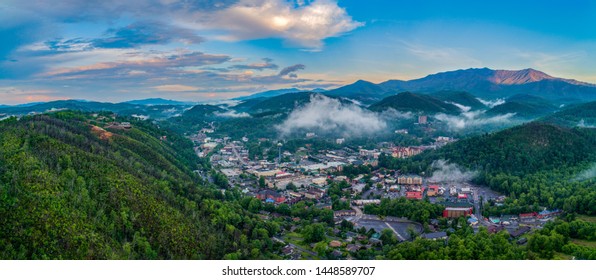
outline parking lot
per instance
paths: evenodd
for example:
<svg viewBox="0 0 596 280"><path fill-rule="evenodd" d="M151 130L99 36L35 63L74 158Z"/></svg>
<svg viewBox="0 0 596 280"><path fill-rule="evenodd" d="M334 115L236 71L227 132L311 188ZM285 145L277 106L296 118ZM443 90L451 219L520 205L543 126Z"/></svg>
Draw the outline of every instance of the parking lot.
<svg viewBox="0 0 596 280"><path fill-rule="evenodd" d="M412 227L417 233L421 233L423 231L423 227L419 224L414 222L400 221L391 221L387 220L369 219L361 219L356 223L355 227L359 228L364 227L368 230L372 228L379 233L384 229L388 228L397 233L398 238L401 241L410 239L410 235L408 233L408 227Z"/></svg>

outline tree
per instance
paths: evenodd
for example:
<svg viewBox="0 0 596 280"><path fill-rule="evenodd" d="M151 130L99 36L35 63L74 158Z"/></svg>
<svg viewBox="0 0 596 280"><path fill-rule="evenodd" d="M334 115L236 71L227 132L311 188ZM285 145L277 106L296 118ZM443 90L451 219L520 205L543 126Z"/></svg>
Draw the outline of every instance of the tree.
<svg viewBox="0 0 596 280"><path fill-rule="evenodd" d="M306 225L302 231L302 235L304 239L304 241L308 243L319 242L325 239L325 227L324 225L320 223L315 223L317 224Z"/></svg>
<svg viewBox="0 0 596 280"><path fill-rule="evenodd" d="M415 240L418 235L419 235L418 233L412 225L409 225L406 230L407 233L410 238L410 240Z"/></svg>
<svg viewBox="0 0 596 280"><path fill-rule="evenodd" d="M261 188L265 188L266 187L266 183L265 178L264 176L260 176L259 179L259 185Z"/></svg>
<svg viewBox="0 0 596 280"><path fill-rule="evenodd" d="M397 243L398 242L393 231L390 229L386 228L381 231L381 234L380 239L383 243L383 245L393 245Z"/></svg>
<svg viewBox="0 0 596 280"><path fill-rule="evenodd" d="M256 213L260 211L262 206L262 202L258 199L257 198L253 198L250 202L248 206L248 210L253 213Z"/></svg>

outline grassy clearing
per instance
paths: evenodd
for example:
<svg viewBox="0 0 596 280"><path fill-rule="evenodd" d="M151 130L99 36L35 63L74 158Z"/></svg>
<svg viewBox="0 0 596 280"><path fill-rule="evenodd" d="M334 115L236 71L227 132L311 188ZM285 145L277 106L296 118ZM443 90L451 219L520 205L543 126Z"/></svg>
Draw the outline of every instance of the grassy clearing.
<svg viewBox="0 0 596 280"><path fill-rule="evenodd" d="M592 223L596 223L596 216L579 215L577 215L577 219Z"/></svg>
<svg viewBox="0 0 596 280"><path fill-rule="evenodd" d="M596 241L590 241L578 239L572 239L571 242L578 245L587 247L596 249Z"/></svg>
<svg viewBox="0 0 596 280"><path fill-rule="evenodd" d="M555 252L554 258L552 259L559 260L570 260L574 258L570 255L564 254L565 253Z"/></svg>

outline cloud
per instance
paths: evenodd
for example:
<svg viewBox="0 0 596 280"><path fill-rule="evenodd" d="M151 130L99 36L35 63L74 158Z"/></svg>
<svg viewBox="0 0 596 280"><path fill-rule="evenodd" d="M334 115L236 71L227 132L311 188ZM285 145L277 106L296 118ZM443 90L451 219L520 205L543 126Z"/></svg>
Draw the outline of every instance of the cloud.
<svg viewBox="0 0 596 280"><path fill-rule="evenodd" d="M217 116L235 118L246 118L251 116L248 113L244 112L242 112L240 113L233 110L229 110L231 111L221 112L215 112L214 114Z"/></svg>
<svg viewBox="0 0 596 280"><path fill-rule="evenodd" d="M587 180L591 179L596 178L596 163L593 163L591 167L577 175L574 179L574 181L580 181Z"/></svg>
<svg viewBox="0 0 596 280"><path fill-rule="evenodd" d="M582 119L578 122L577 126L583 128L596 128L596 126L594 125L586 124L585 120L583 119Z"/></svg>
<svg viewBox="0 0 596 280"><path fill-rule="evenodd" d="M27 103L34 102L44 102L52 100L61 99L69 99L63 96L56 96L54 91L45 89L27 89L12 87L0 87L0 104L4 104L11 105Z"/></svg>
<svg viewBox="0 0 596 280"><path fill-rule="evenodd" d="M197 91L199 88L191 86L176 84L173 84L169 85L163 85L152 87L155 89L159 91L172 92L182 92L193 91Z"/></svg>
<svg viewBox="0 0 596 280"><path fill-rule="evenodd" d="M213 55L200 52L178 52L173 54L161 54L149 56L148 55L136 56L132 56L131 59L115 62L102 62L84 66L63 68L52 70L44 75L47 76L78 77L76 78L87 77L101 78L104 77L117 77L123 74L127 74L131 71L144 71L148 73L157 71L162 73L164 68L169 68L192 67L208 65L219 64L229 61L231 58L225 55ZM138 74L141 72L132 72Z"/></svg>
<svg viewBox="0 0 596 280"><path fill-rule="evenodd" d="M454 131L458 131L475 127L486 125L502 125L510 123L512 121L511 119L516 113L508 113L503 115L499 115L492 117L484 117L484 111L471 111L469 112L464 112L457 116L449 115L441 113L434 115L434 118L445 123L448 127L448 129Z"/></svg>
<svg viewBox="0 0 596 280"><path fill-rule="evenodd" d="M196 35L193 31L183 28L176 27L166 24L158 22L138 22L116 29L110 29L105 33L111 37L94 39L90 41L94 47L101 48L132 48L148 44L166 44L175 41L179 41L188 44L197 44L202 42L206 39Z"/></svg>
<svg viewBox="0 0 596 280"><path fill-rule="evenodd" d="M255 70L260 71L268 69L278 69L279 66L273 63L272 64L272 60L268 58L264 58L263 61L265 62L261 63L257 63L249 64L244 65L240 64L230 66L229 69L238 70Z"/></svg>
<svg viewBox="0 0 596 280"><path fill-rule="evenodd" d="M411 112L406 112L398 111L393 108L388 109L381 112L381 117L382 117L387 120L406 119L411 119L416 115Z"/></svg>
<svg viewBox="0 0 596 280"><path fill-rule="evenodd" d="M284 122L276 127L282 135L287 135L295 132L308 131L316 131L322 133L333 133L345 137L355 137L365 135L370 135L381 131L387 127L387 124L376 114L361 108L356 105L342 103L336 99L329 98L323 95L316 94L311 96L310 102L301 107L297 108L292 111Z"/></svg>
<svg viewBox="0 0 596 280"><path fill-rule="evenodd" d="M499 98L495 100L484 100L480 98L475 98L479 101L486 106L490 108L492 108L499 105L503 104L507 101L503 100L505 99Z"/></svg>
<svg viewBox="0 0 596 280"><path fill-rule="evenodd" d="M453 105L457 107L463 112L467 112L471 110L471 107L470 106L466 106L458 103L452 102L446 102Z"/></svg>
<svg viewBox="0 0 596 280"><path fill-rule="evenodd" d="M429 179L429 181L437 182L450 183L448 182L455 183L468 182L475 178L479 173L475 171L467 171L458 166L457 164L451 163L445 160L441 159L442 160L437 160L432 163L431 166L434 170L432 175Z"/></svg>
<svg viewBox="0 0 596 280"><path fill-rule="evenodd" d="M181 28L158 22L136 22L120 28L114 29L115 28L108 29L105 33L107 37L91 39L80 38L64 39L55 39L44 41L45 46L51 51L60 52L87 51L96 48L136 48L145 45L164 45L173 42L181 42L187 44L197 44L205 41L205 39L197 35L193 31L183 28Z"/></svg>
<svg viewBox="0 0 596 280"><path fill-rule="evenodd" d="M226 30L227 34L219 38L230 40L239 40L269 38L282 38L290 45L306 48L310 50L320 50L323 46L323 39L340 36L359 27L364 24L351 19L344 8L339 7L336 1L328 0L317 0L295 5L289 1L279 0L241 0L227 8L206 16L202 23L210 27Z"/></svg>
<svg viewBox="0 0 596 280"><path fill-rule="evenodd" d="M278 75L281 76L285 76L294 72L305 69L305 65L301 64L294 64L296 65L289 66L284 68L280 71Z"/></svg>

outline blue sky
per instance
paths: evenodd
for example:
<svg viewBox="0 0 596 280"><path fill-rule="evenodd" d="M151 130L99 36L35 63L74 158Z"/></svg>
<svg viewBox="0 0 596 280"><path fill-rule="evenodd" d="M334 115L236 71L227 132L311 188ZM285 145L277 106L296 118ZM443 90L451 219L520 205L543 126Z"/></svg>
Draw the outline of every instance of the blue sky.
<svg viewBox="0 0 596 280"><path fill-rule="evenodd" d="M378 82L390 79L414 79L438 72L466 68L487 67L495 69L515 69L534 68L555 76L596 83L596 4L592 1L506 1L450 1L312 0L211 0L195 1L181 0L81 1L77 0L45 1L39 0L25 1L9 0L0 2L0 104L12 104L70 98L109 101L118 101L154 97L192 101L228 98L270 89L294 87L309 89L317 87L332 88L362 79Z"/></svg>

